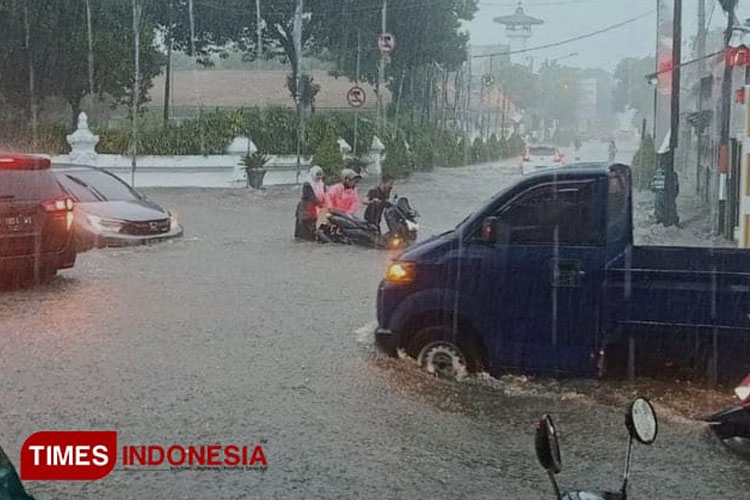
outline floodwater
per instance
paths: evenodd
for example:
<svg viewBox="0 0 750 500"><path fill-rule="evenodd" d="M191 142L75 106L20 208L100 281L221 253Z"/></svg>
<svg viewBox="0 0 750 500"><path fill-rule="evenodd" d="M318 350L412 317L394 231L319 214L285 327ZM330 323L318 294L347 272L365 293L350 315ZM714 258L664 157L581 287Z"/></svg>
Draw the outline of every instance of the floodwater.
<svg viewBox="0 0 750 500"><path fill-rule="evenodd" d="M151 188L146 194L179 213L186 229L185 238L150 247L89 252L48 286L0 294L0 361L0 442L15 462L25 437L42 429L117 430L119 444L168 444L262 443L269 462L265 471L123 470L121 462L107 478L97 482L30 482L27 487L38 500L60 498L418 498L534 499L553 498L546 475L535 462L532 425L542 413L553 413L560 433L563 462L562 487L618 488L626 441L622 408L598 397L607 387L586 382L569 385L510 376L497 380L480 377L460 383L441 382L422 373L409 360L387 359L377 353L368 333L374 322L375 289L389 259L386 253L358 248L295 242L291 239L297 188L280 188L261 193L240 190ZM748 463L725 451L701 425L665 410L657 442L651 447L635 447L631 498L749 498ZM489 196L518 177L517 162L424 173L394 188L421 212L423 236L450 228ZM593 145L590 155L606 152L606 145Z"/></svg>

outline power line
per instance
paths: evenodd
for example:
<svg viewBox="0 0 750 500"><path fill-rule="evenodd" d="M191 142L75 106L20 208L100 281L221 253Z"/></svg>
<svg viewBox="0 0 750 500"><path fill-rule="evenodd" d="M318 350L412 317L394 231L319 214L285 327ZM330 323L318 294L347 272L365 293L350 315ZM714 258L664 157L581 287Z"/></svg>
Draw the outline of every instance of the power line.
<svg viewBox="0 0 750 500"><path fill-rule="evenodd" d="M556 47L577 41L593 37L600 34L608 32L636 21L651 15L656 11L656 9L652 9L644 13L621 22L592 32L567 39L561 41L524 49L520 49L489 54L485 54L472 56L474 58L480 58L493 57L503 55L509 55L540 50L553 47Z"/></svg>

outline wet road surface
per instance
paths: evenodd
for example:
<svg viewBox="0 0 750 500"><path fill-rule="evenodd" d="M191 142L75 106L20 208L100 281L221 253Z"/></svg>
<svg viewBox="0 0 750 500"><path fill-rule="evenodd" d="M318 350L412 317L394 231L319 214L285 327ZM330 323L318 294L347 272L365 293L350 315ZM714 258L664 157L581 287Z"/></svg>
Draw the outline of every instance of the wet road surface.
<svg viewBox="0 0 750 500"><path fill-rule="evenodd" d="M124 471L120 463L109 477L95 483L28 483L28 490L38 498L423 498L532 499L553 498L546 478L533 457L533 423L544 412L554 413L561 438L564 486L618 489L626 442L622 408L601 404L584 392L550 382L526 382L516 377L449 383L427 377L408 360L390 360L377 354L371 342L376 288L387 264L388 254L360 248L297 243L291 239L298 188L282 188L260 193L232 189L148 189L147 194L180 214L187 235L182 239L151 247L91 252L80 256L75 270L64 272L48 286L0 294L0 402L0 442L15 462L25 437L41 429L117 429L120 444L167 444L262 443L270 462L266 471ZM667 417L655 446L635 448L631 498L749 498L748 464L728 453L708 436L701 425ZM517 162L422 173L394 188L422 213L422 235L448 229L519 174Z"/></svg>

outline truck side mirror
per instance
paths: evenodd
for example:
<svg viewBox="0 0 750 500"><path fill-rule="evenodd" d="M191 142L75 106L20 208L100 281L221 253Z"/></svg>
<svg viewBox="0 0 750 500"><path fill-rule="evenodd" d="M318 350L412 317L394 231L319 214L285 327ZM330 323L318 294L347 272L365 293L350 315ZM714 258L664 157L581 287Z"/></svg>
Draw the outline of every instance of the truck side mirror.
<svg viewBox="0 0 750 500"><path fill-rule="evenodd" d="M480 240L485 243L496 243L498 239L497 226L497 217L486 217L482 222L480 237Z"/></svg>
<svg viewBox="0 0 750 500"><path fill-rule="evenodd" d="M501 244L508 243L510 239L510 228L508 224L500 221L498 217L490 216L492 217L487 217L482 221L481 232L479 238L482 242L490 244Z"/></svg>
<svg viewBox="0 0 750 500"><path fill-rule="evenodd" d="M561 470L561 459L558 439L552 418L548 415L544 415L537 423L535 438L535 448L538 461L543 468L552 474L558 474Z"/></svg>

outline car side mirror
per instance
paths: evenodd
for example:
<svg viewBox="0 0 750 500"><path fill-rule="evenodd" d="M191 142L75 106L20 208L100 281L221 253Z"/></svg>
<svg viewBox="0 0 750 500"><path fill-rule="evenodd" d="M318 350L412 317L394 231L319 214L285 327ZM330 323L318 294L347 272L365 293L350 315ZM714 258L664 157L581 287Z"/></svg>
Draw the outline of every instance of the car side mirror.
<svg viewBox="0 0 750 500"><path fill-rule="evenodd" d="M561 459L557 434L552 418L548 415L544 415L537 423L535 438L535 449L537 458L541 466L552 475L560 473L561 469Z"/></svg>

